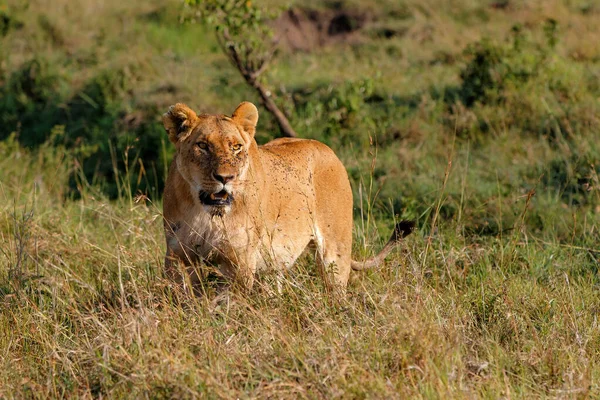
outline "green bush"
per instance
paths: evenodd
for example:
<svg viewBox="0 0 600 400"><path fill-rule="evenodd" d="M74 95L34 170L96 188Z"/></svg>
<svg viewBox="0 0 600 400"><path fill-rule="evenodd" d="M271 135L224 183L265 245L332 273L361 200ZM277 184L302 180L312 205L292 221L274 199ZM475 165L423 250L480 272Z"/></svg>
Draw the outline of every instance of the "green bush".
<svg viewBox="0 0 600 400"><path fill-rule="evenodd" d="M581 132L600 129L598 119L594 117L599 108L598 99L600 92L594 83L593 74L582 65L574 63L558 53L556 47L559 37L558 23L550 18L543 27L543 41L534 39L536 31L529 31L518 25L513 28L508 41L500 43L487 38L467 47L464 53L466 63L460 73L461 83L458 88L446 91L446 100L449 105L450 117L447 122L449 128L453 128L464 113L471 113L478 122L468 124L458 131L458 135L476 136L483 133L513 128L526 134L543 135L555 139L572 136ZM458 103L466 106L467 110L457 107Z"/></svg>
<svg viewBox="0 0 600 400"><path fill-rule="evenodd" d="M509 87L523 84L539 76L544 66L553 52L557 40L557 24L555 20L549 19L544 28L547 43L540 45L527 36L520 25L515 25L512 29L510 41L504 44L497 44L486 38L479 42L468 46L464 53L468 61L460 75L462 82L459 91L460 99L466 106L471 107L478 103L500 103L503 99L503 92Z"/></svg>
<svg viewBox="0 0 600 400"><path fill-rule="evenodd" d="M139 66L133 65L115 69L106 69L93 76L81 89L69 92L69 79L63 67L41 57L36 57L23 64L21 68L11 74L0 88L0 141L15 133L22 145L34 148L47 142L55 126L64 126L64 134L51 138L68 148L78 148L85 177L88 181L100 184L112 198L139 190L149 195L159 195L162 190L164 171L163 152L164 132L157 119L161 112L154 106L136 107L131 94L139 76L144 73ZM137 115L132 122L131 114Z"/></svg>
<svg viewBox="0 0 600 400"><path fill-rule="evenodd" d="M52 127L60 123L60 100L66 95L67 80L59 71L58 67L45 58L35 57L23 64L21 68L11 74L0 88L0 140L6 138L14 132L18 132L20 142L26 146L34 146L44 143L51 131Z"/></svg>
<svg viewBox="0 0 600 400"><path fill-rule="evenodd" d="M9 11L7 7L0 3L0 37L3 37L9 34L9 32L22 28L23 24L14 14L13 12ZM21 7L27 8L29 4L26 4Z"/></svg>
<svg viewBox="0 0 600 400"><path fill-rule="evenodd" d="M572 156L566 159L562 158L558 158L551 161L545 169L541 182L547 189L556 191L562 201L570 205L578 205L589 204L590 201L597 200L597 190L595 181L600 175L600 159L599 155L587 154L582 156Z"/></svg>
<svg viewBox="0 0 600 400"><path fill-rule="evenodd" d="M293 101L293 122L303 136L320 139L329 144L337 147L343 145L353 144L361 147L368 144L370 140L376 140L379 145L389 144L394 134L391 129L403 114L399 109L395 98L376 89L377 78L364 78L366 79L348 80L340 84L323 84L313 89L301 88L292 91L291 97Z"/></svg>

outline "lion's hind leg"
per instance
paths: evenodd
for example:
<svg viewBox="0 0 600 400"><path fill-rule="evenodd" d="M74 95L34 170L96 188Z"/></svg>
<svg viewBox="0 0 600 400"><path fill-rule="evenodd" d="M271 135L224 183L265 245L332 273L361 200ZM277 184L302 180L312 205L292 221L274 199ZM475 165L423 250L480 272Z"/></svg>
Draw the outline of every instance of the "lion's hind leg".
<svg viewBox="0 0 600 400"><path fill-rule="evenodd" d="M341 294L345 294L345 292L351 268L351 253L346 243L340 241L332 235L324 235L317 227L314 241L316 248L316 263L320 274L328 290L332 290Z"/></svg>

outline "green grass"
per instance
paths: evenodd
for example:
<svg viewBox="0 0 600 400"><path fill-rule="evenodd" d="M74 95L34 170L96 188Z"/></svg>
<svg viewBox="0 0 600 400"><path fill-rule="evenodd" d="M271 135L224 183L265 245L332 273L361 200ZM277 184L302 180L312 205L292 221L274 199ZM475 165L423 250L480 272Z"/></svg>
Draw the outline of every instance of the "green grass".
<svg viewBox="0 0 600 400"><path fill-rule="evenodd" d="M133 398L596 398L600 392L599 343L600 176L600 68L598 8L588 1L502 2L468 1L384 1L379 9L361 0L343 3L373 16L355 41L341 42L305 53L282 49L265 78L299 134L329 143L346 165L355 195L355 257L362 257L378 249L388 235L395 217L417 219L418 228L378 272L353 273L346 299L330 299L318 276L312 257L306 255L288 275L281 294L273 293L273 276L262 276L250 295L232 294L227 303L216 306L210 298L192 298L174 289L162 274L164 250L160 197L165 163L173 151L160 124L160 115L171 104L182 100L201 112L230 113L241 100L259 101L221 54L208 27L179 24L180 3L151 1L135 6L122 1L63 1L48 7L22 7L20 2L0 3L0 14L12 20L0 46L0 398L92 397ZM262 109L257 136L260 143L278 135L275 123ZM557 20L556 43L548 41L549 18ZM311 1L306 6L332 13L332 7ZM395 32L388 40L376 33L386 29Z"/></svg>

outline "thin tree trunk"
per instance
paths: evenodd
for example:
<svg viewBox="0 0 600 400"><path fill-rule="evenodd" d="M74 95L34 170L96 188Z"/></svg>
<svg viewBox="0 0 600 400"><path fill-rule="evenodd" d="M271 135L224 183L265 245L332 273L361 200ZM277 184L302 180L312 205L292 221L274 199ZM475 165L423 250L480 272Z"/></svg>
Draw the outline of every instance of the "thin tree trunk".
<svg viewBox="0 0 600 400"><path fill-rule="evenodd" d="M266 57L260 60L257 66L247 60L243 61L234 45L225 43L231 42L231 39L226 29L220 36L217 33L217 37L221 46L232 62L249 85L257 91L261 99L262 104L275 119L284 137L297 137L298 135L292 127L284 113L279 108L273 100L268 90L258 81L258 77L267 67L274 54L274 50Z"/></svg>
<svg viewBox="0 0 600 400"><path fill-rule="evenodd" d="M298 135L292 127L284 113L280 110L270 95L269 91L266 90L256 79L252 80L248 80L249 77L244 76L248 83L257 90L260 96L263 105L275 119L281 131L285 137L297 137Z"/></svg>

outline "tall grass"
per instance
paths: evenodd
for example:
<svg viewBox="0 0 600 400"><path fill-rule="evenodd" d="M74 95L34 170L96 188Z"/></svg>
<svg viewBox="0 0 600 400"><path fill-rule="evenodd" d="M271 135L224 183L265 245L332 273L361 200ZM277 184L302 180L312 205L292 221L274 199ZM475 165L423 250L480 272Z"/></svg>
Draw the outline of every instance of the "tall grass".
<svg viewBox="0 0 600 400"><path fill-rule="evenodd" d="M460 224L431 219L437 229L424 238L417 232L379 271L353 275L347 298L333 303L320 280L311 257L303 258L285 280L280 294L273 290L275 283L269 275L260 277L256 290L246 296L233 293L225 303L214 304L209 296L193 298L177 291L164 279L161 266L163 251L160 204L141 199L131 202L128 193L112 203L92 188L76 200L65 199L68 182L54 180L56 172L78 167L74 156L57 157L51 146L32 153L9 141L2 145L0 233L2 241L0 343L3 353L0 377L0 396L8 397L110 396L115 397L355 397L470 397L592 396L598 389L596 308L600 306L594 263L598 254L595 248L567 243L548 243L528 232L525 219L533 197L521 199L520 225L509 235L469 238ZM585 235L598 234L598 222L589 219L573 223ZM452 172L436 177L442 187ZM446 193L441 189L438 204L444 205ZM372 241L358 233L357 242Z"/></svg>

